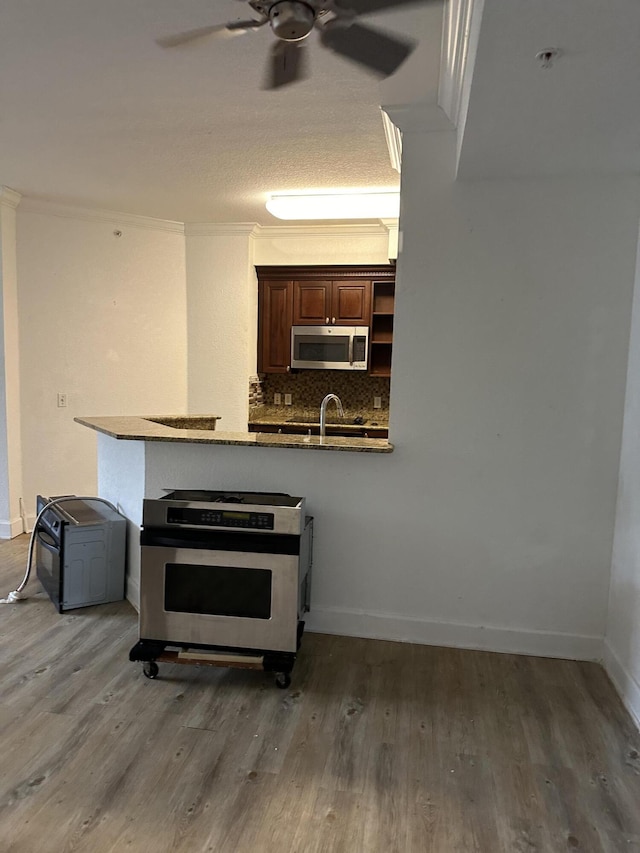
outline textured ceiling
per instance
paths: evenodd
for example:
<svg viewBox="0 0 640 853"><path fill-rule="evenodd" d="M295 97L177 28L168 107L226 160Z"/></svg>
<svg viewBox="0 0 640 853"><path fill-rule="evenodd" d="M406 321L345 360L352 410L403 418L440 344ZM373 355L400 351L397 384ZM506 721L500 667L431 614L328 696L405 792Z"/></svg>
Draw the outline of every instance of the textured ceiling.
<svg viewBox="0 0 640 853"><path fill-rule="evenodd" d="M195 27L247 17L248 7L237 0L54 0L3 0L0 18L0 183L28 196L188 222L278 222L263 209L266 192L308 187L395 186L399 176L391 168L385 142L379 104L436 101L440 55L442 10L439 4L368 17L369 22L421 39L418 48L395 76L383 82L322 48L312 34L309 55L312 77L295 86L269 93L260 88L272 36L268 28L233 39L204 41L165 51L154 44L157 37Z"/></svg>
<svg viewBox="0 0 640 853"><path fill-rule="evenodd" d="M313 33L309 46L311 78L275 93L261 90L265 62L274 37L267 28L229 40L206 40L166 51L155 44L157 37L196 27L247 17L247 4L231 0L2 0L0 15L0 183L32 197L188 222L278 222L263 207L268 191L322 187L397 186L398 176L389 163L379 105L423 104L435 116L441 51L442 6L438 3L368 17L369 22L419 39L418 48L395 76L383 82L321 47ZM587 172L627 172L640 170L640 0L475 0L484 7L460 159L459 177L533 176ZM541 70L534 55L546 47L560 47L563 53L550 71Z"/></svg>

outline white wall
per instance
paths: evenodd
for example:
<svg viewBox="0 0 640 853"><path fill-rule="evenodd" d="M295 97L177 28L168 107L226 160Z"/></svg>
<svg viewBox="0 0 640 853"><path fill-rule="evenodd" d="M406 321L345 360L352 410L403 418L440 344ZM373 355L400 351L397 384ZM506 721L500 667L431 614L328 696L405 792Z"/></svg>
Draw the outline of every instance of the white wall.
<svg viewBox="0 0 640 853"><path fill-rule="evenodd" d="M606 667L629 709L640 725L640 443L638 439L640 428L640 252L637 265L627 379L623 433L612 566L605 655Z"/></svg>
<svg viewBox="0 0 640 853"><path fill-rule="evenodd" d="M186 261L188 316L188 409L190 413L213 414L223 418L217 427L226 430L246 430L248 417L248 377L256 371L256 326L255 309L257 297L257 284L251 258L251 237L253 225L223 226L187 226Z"/></svg>
<svg viewBox="0 0 640 853"><path fill-rule="evenodd" d="M24 497L30 514L35 510L35 494L96 493L96 435L72 422L75 415L181 413L186 412L186 308L184 238L181 227L141 218L69 210L24 203L18 214L18 262L23 470ZM68 408L57 408L57 392L67 393Z"/></svg>
<svg viewBox="0 0 640 853"><path fill-rule="evenodd" d="M396 552L397 584L390 607L403 614L420 601L426 618L529 633L530 650L549 632L556 654L569 647L599 649L605 626L620 443L629 324L639 212L638 180L629 178L453 183L455 146L452 134L406 134L403 140L402 211L403 250L399 259L391 413L391 440L399 446L393 462L404 469L402 480L385 482L392 499L405 505L387 534L398 542L413 541L413 550Z"/></svg>
<svg viewBox="0 0 640 853"><path fill-rule="evenodd" d="M126 596L139 610L140 588L140 530L142 523L143 498L145 497L145 443L140 441L119 441L103 434L97 434L98 460L98 495L111 501L127 519ZM154 496L164 493L161 488Z"/></svg>
<svg viewBox="0 0 640 853"><path fill-rule="evenodd" d="M0 186L0 538L10 538L22 532L23 526L20 516L20 497L22 493L22 460L20 426L21 413L20 406L19 357L16 259L16 208L21 196Z"/></svg>

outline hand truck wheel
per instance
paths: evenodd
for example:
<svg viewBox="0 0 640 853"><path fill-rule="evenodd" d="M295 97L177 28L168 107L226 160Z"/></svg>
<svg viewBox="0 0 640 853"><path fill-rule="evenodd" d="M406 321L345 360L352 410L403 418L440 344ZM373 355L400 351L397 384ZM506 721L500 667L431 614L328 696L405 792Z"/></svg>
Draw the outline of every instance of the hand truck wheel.
<svg viewBox="0 0 640 853"><path fill-rule="evenodd" d="M275 681L276 686L281 689L286 689L290 686L291 682L291 677L290 673L281 672L276 674Z"/></svg>
<svg viewBox="0 0 640 853"><path fill-rule="evenodd" d="M154 679L158 677L159 669L157 663L154 661L148 661L143 663L143 672L145 676L150 679Z"/></svg>

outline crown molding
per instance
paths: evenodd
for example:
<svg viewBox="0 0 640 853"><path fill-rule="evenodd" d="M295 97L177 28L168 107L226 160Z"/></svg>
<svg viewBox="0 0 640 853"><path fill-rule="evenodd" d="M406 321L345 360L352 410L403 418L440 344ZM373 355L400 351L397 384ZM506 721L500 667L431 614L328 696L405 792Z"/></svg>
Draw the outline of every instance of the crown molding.
<svg viewBox="0 0 640 853"><path fill-rule="evenodd" d="M384 107L380 107L386 142L392 168L401 173L402 151L402 132L391 120Z"/></svg>
<svg viewBox="0 0 640 853"><path fill-rule="evenodd" d="M0 204L5 203L14 207L19 203L21 212L33 213L88 221L103 222L121 226L131 226L182 234L189 237L210 236L242 236L253 239L302 238L300 239L336 237L370 237L387 235L390 229L397 225L397 220L389 219L380 220L376 223L362 224L283 225L263 226L256 223L184 223L110 211L70 206L33 198L24 198L12 190L0 187Z"/></svg>
<svg viewBox="0 0 640 853"><path fill-rule="evenodd" d="M185 233L184 223L107 210L86 208L76 206L66 205L35 198L23 198L20 207L20 213L25 212L86 221L107 223L115 225L141 228L151 230L181 234Z"/></svg>
<svg viewBox="0 0 640 853"><path fill-rule="evenodd" d="M5 206L14 209L16 209L20 203L22 198L21 194L5 186L0 186L0 206Z"/></svg>
<svg viewBox="0 0 640 853"><path fill-rule="evenodd" d="M383 105L382 108L392 122L402 133L411 132L431 132L452 131L454 127L444 110L437 103L429 102L395 105Z"/></svg>
<svg viewBox="0 0 640 853"><path fill-rule="evenodd" d="M255 223L247 222L245 223L242 222L238 223L185 223L184 228L185 236L241 236L252 237L260 226Z"/></svg>
<svg viewBox="0 0 640 853"><path fill-rule="evenodd" d="M317 238L324 239L330 237L364 237L386 235L388 230L381 220L378 224L357 224L311 225L257 226L255 239L302 238L300 239ZM383 220L389 222L394 220Z"/></svg>
<svg viewBox="0 0 640 853"><path fill-rule="evenodd" d="M386 228L388 233L388 255L389 259L397 259L399 251L399 219L385 219L381 221Z"/></svg>
<svg viewBox="0 0 640 853"><path fill-rule="evenodd" d="M323 279L341 279L354 281L375 278L381 280L395 279L395 263L366 264L321 264ZM317 280L319 266L313 264L270 265L256 264L255 269L259 278L264 278L276 280Z"/></svg>
<svg viewBox="0 0 640 853"><path fill-rule="evenodd" d="M472 44L477 38L485 0L450 0L445 9L438 97L438 102L456 129L460 126L465 92L469 85L467 70L475 55L475 49Z"/></svg>

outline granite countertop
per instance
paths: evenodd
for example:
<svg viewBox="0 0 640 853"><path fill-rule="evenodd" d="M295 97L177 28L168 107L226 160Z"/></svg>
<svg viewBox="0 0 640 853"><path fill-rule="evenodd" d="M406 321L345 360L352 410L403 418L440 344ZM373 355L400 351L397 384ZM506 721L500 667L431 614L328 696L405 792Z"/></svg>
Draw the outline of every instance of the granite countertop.
<svg viewBox="0 0 640 853"><path fill-rule="evenodd" d="M380 439L338 436L328 436L322 439L318 436L306 436L268 433L228 432L211 429L193 428L179 428L158 422L159 420L181 422L180 416L105 416L103 417L75 417L75 422L117 439L193 443L223 445L234 445L348 451L387 453L392 452L393 446L385 439ZM217 418L208 414L207 416L181 416L184 421L201 419L203 423Z"/></svg>

